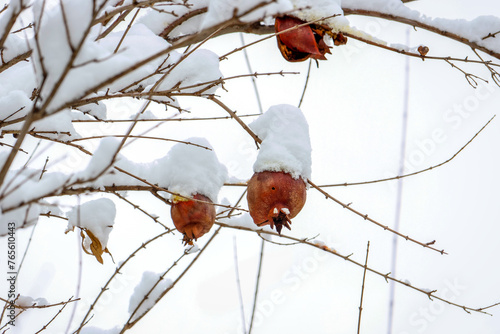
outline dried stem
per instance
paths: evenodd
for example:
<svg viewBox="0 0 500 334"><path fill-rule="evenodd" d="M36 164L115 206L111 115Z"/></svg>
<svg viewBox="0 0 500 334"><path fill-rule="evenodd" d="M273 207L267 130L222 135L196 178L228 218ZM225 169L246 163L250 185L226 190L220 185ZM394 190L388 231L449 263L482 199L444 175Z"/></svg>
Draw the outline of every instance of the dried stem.
<svg viewBox="0 0 500 334"><path fill-rule="evenodd" d="M302 104L303 100L304 99L308 84L310 76L312 62L312 58L311 60L310 58L308 66L307 74L304 86L301 97L298 104L298 108L300 108Z"/></svg>
<svg viewBox="0 0 500 334"><path fill-rule="evenodd" d="M67 301L63 303L63 305L49 322L43 326L40 330L35 333L36 334L40 333L41 332L47 328L60 314L69 303L73 301L73 297L69 297L71 298L67 300Z"/></svg>
<svg viewBox="0 0 500 334"><path fill-rule="evenodd" d="M254 299L251 318L250 323L248 334L251 334L254 322L254 318L257 304L258 295L260 283L260 279L262 271L262 267L264 254L264 249L265 241L263 238L261 241L261 245L259 261L259 267L258 267L256 283L255 288Z"/></svg>
<svg viewBox="0 0 500 334"><path fill-rule="evenodd" d="M328 187L348 186L357 185L363 185L382 182L401 179L407 177L423 173L442 166L448 163L454 159L458 155L481 133L496 116L495 114L473 137L452 156L448 159L436 165L434 165L425 169L421 170L411 173L397 176L388 178L374 180L370 181L358 182L347 182L339 184L332 184L320 185L321 188Z"/></svg>
<svg viewBox="0 0 500 334"><path fill-rule="evenodd" d="M371 218L366 214L362 214L362 213L350 207L350 204L345 204L338 200L322 189L310 180L306 180L310 185L321 193L327 198L332 200L338 204L366 220L391 232L405 239L420 245L425 248L429 248L442 254L448 254L443 250L439 250L431 246L433 242L424 243L416 240L395 230L390 228L386 225L380 223ZM261 144L261 139L240 119L236 115L236 113L229 108L215 97L212 96L208 98L215 102L230 114L243 128L255 141L257 144Z"/></svg>
<svg viewBox="0 0 500 334"><path fill-rule="evenodd" d="M400 16L376 11L372 10L367 10L342 7L345 15L358 15L374 17L385 19L396 22L399 22L411 26L421 28L440 35L457 41L464 44L476 49L480 50L500 60L500 53L496 52L485 47L481 46L474 42L466 38L445 30L436 27L420 21ZM356 37L351 35L351 37L356 38Z"/></svg>
<svg viewBox="0 0 500 334"><path fill-rule="evenodd" d="M484 64L482 65L488 64L491 66L500 66L500 64L496 64L489 61L481 61L469 59L468 57L464 58L457 58L446 56L447 57L433 56L429 56L400 49L383 44L375 42L371 40L355 35L348 33L343 34L349 37L361 41L367 44L382 48L391 51L402 54L408 56L420 58L423 60L428 59L434 60L451 61L471 63L480 64Z"/></svg>
<svg viewBox="0 0 500 334"><path fill-rule="evenodd" d="M235 119L250 136L253 138L255 142L260 144L261 143L261 139L242 121L236 113L228 107L221 101L214 96L213 95L208 97L209 99L213 101L220 106L227 112L229 113L231 117Z"/></svg>
<svg viewBox="0 0 500 334"><path fill-rule="evenodd" d="M246 329L245 318L244 303L242 293L240 277L239 271L238 260L237 247L236 236L233 236L233 250L234 258L235 276L238 293L238 296L240 305L240 309L242 324L242 326L244 334L246 334Z"/></svg>
<svg viewBox="0 0 500 334"><path fill-rule="evenodd" d="M172 289L173 289L178 282L186 273L198 259L211 243L212 241L222 228L220 226L213 234L204 246L196 255L195 257L184 270L170 286L162 293L160 295L156 300L154 304L155 305ZM146 315L153 307L147 310L139 316L133 321L128 321L124 326L120 332L121 334L130 329Z"/></svg>
<svg viewBox="0 0 500 334"><path fill-rule="evenodd" d="M363 273L363 277L362 284L360 302L359 306L358 325L357 330L357 334L360 334L361 318L363 307L362 308L363 302L364 292L365 286L365 282L367 267L369 251L370 242L368 240L367 245L366 255Z"/></svg>
<svg viewBox="0 0 500 334"><path fill-rule="evenodd" d="M216 221L219 226L241 230L248 231L259 234L266 234L286 239L295 241L296 243L308 245L329 253L341 258L363 269L364 270L365 266L351 258L353 254L345 255L340 254L335 250L321 244L312 242L307 238L300 239L295 237L284 234L279 235L278 233L270 230L261 229L252 229L248 227L242 226L231 225ZM408 287L427 296L431 300L435 299L464 310L466 313L476 312L491 315L483 310L485 309L500 305L500 302L486 307L478 308L474 308L458 304L439 296L435 294L437 290L430 291L427 289L417 287L412 285L407 282L390 276L391 273L384 274L381 272L367 266L366 270L385 279L386 282L391 281Z"/></svg>
<svg viewBox="0 0 500 334"><path fill-rule="evenodd" d="M371 218L366 214L364 214L352 208L350 204L346 204L340 201L331 195L315 184L310 180L307 182L314 188L324 195L327 198L332 200L346 209L352 212L361 217L365 220L369 221L374 224L403 238L407 240L417 244L425 248L428 248L442 254L447 254L444 249L440 250L435 248L431 246L435 242L430 242L424 243L414 239L395 230L386 225L384 225Z"/></svg>
<svg viewBox="0 0 500 334"><path fill-rule="evenodd" d="M142 213L150 218L156 223L162 226L165 230L170 231L172 230L159 221L158 216L150 214L145 210L140 207L140 206L135 204L117 192L113 192L114 195L118 197L118 198L131 205L134 209L138 210Z"/></svg>
<svg viewBox="0 0 500 334"><path fill-rule="evenodd" d="M79 298L74 299L70 298L72 300L64 301L57 303L45 305L37 305L35 302L33 305L27 306L23 306L18 304L14 304L14 307L18 309L39 309L55 307L64 305L72 302L76 302L80 300ZM6 303L9 302L9 301L1 297L0 296L0 301L2 301Z"/></svg>
<svg viewBox="0 0 500 334"><path fill-rule="evenodd" d="M160 234L159 234L154 237L143 243L122 262L108 280L97 296L93 303L89 307L86 314L83 318L77 330L76 329L76 334L79 334L82 329L86 323L86 321L96 305L98 301L105 291L107 291L109 286L111 282L117 274L120 274L120 270L141 250L146 248L147 245L171 232L172 231L166 231Z"/></svg>

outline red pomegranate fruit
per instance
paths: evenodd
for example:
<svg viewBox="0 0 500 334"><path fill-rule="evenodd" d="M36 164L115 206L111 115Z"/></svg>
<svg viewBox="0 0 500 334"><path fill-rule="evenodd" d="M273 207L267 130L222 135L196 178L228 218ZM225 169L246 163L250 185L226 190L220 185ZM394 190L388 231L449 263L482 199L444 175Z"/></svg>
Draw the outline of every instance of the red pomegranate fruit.
<svg viewBox="0 0 500 334"><path fill-rule="evenodd" d="M196 240L210 230L214 223L216 214L214 205L209 204L213 202L206 196L199 194L195 194L192 198L196 200L185 200L178 197L174 198L171 208L171 216L174 224L178 231L184 234L183 243L192 245L192 239Z"/></svg>
<svg viewBox="0 0 500 334"><path fill-rule="evenodd" d="M281 233L283 226L290 229L291 219L295 217L302 209L306 200L306 184L301 178L295 179L288 173L280 172L265 171L255 173L249 181L247 191L247 197L250 215L253 219L255 224L259 226L268 225L272 228L276 227L277 232Z"/></svg>
<svg viewBox="0 0 500 334"><path fill-rule="evenodd" d="M279 49L285 59L291 62L298 62L303 61L309 58L324 60L326 60L325 53L331 53L323 38L327 30L319 25L315 24L311 24L300 27L281 34L277 35L277 40ZM277 33L305 23L306 22L291 16L284 16L275 18L275 30Z"/></svg>

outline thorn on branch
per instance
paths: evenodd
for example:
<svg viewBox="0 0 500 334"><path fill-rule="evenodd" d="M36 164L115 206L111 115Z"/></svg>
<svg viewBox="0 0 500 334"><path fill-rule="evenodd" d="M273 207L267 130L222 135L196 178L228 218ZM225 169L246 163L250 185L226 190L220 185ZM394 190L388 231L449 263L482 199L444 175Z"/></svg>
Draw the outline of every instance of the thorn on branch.
<svg viewBox="0 0 500 334"><path fill-rule="evenodd" d="M485 36L481 39L484 40L488 38L495 38L498 33L499 35L500 31L498 31L494 33L487 33L489 34Z"/></svg>
<svg viewBox="0 0 500 334"><path fill-rule="evenodd" d="M436 293L438 291L436 290L432 290L427 292L428 298L432 301L434 301L434 299L432 299L432 294Z"/></svg>

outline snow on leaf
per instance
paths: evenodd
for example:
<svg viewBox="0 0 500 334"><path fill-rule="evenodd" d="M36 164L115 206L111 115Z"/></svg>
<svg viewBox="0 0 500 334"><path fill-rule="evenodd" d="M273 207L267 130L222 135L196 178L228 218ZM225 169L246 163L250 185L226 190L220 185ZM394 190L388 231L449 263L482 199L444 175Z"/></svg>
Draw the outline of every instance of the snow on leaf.
<svg viewBox="0 0 500 334"><path fill-rule="evenodd" d="M99 263L103 263L102 255L104 252L109 253L107 249L107 244L109 239L109 235L113 227L116 214L116 210L114 202L106 198L102 198L87 202L73 208L68 214L68 224L66 232L73 231L75 226L79 228L82 239L82 249L88 254L95 256Z"/></svg>

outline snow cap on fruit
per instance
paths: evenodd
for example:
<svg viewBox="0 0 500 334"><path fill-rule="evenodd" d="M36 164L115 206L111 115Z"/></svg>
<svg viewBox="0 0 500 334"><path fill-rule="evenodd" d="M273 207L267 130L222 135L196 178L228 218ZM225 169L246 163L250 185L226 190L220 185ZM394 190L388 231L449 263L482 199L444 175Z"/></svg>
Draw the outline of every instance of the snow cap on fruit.
<svg viewBox="0 0 500 334"><path fill-rule="evenodd" d="M254 172L272 171L290 173L295 180L300 177L305 181L311 177L311 148L308 123L301 110L294 106L286 104L279 104L271 107L255 121L249 124L250 128L255 132L262 142L256 161L253 166Z"/></svg>

